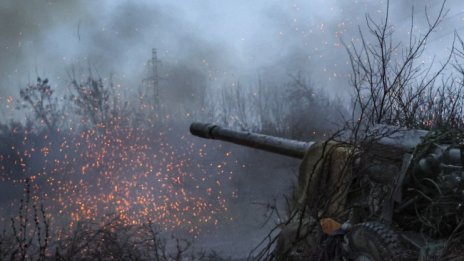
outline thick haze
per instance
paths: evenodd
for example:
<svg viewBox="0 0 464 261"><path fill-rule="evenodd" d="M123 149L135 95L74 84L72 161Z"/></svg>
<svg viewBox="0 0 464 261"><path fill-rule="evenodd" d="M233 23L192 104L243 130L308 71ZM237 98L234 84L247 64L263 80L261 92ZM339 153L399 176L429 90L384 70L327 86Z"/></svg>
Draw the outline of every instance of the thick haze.
<svg viewBox="0 0 464 261"><path fill-rule="evenodd" d="M151 58L151 48L157 48L162 69L171 66L183 66L187 71L195 70L207 77L207 85L214 88L239 80L246 83L256 82L258 77L272 81L281 80L300 71L311 77L311 81L318 86L338 93L348 87L346 51L340 45L340 36L347 42L358 37L357 26L364 25L365 14L370 13L376 20L384 15L386 1L373 0L335 1L316 0L310 1L288 1L270 0L248 1L243 0L231 1L129 1L125 0L83 1L1 0L0 5L0 96L4 99L10 95L17 96L18 89L35 80L37 76L48 77L54 87L64 88L69 80L67 74L72 66L86 68L90 64L104 78L113 72L118 82L130 90L140 84L147 60ZM396 1L391 1L391 21L400 35L406 36L409 29L411 6L415 5L414 13L417 34L426 25L424 17L424 3L428 6L430 15L435 15L442 1ZM448 14L438 32L432 36L429 46L430 53L441 55L451 46L450 37L456 29L461 34L464 28L464 4L459 0L452 0L447 3Z"/></svg>
<svg viewBox="0 0 464 261"><path fill-rule="evenodd" d="M65 94L69 89L70 73L81 70L85 75L89 66L102 78L113 75L113 81L128 93L136 94L147 72L147 63L151 58L153 48L157 48L160 70L162 93L175 100L174 107L184 112L201 103L191 102L194 90L204 90L214 93L224 87L247 88L261 80L265 87L280 87L300 71L315 87L325 89L333 96L344 96L348 93L350 68L346 52L340 40L359 42L358 25L365 32L365 15L369 13L376 22L384 17L387 4L385 0L236 0L232 1L198 0L189 1L171 0L103 0L97 1L79 0L0 0L0 124L20 114L12 106L19 95L19 89L36 81L36 77L48 78L52 86ZM256 164L241 165L236 169L233 181L224 181L224 188L238 189L239 197L230 199L232 211L237 218L223 232L204 235L209 246L222 245L225 253L246 252L258 243L269 230L261 225L261 210L251 204L264 202L289 190L296 175L296 162L282 162L269 156L269 163L264 163L255 151L242 152L237 149L237 165L241 157ZM390 0L390 23L396 29L395 42L407 42L412 8L415 20L414 34L419 35L426 29L425 6L433 19L443 2L439 0ZM450 11L438 29L429 39L423 61L426 65L434 58L439 63L449 51L455 30L464 37L464 2L460 0L448 0L445 9ZM174 136L169 140L175 149L184 150L176 132L186 135L187 125L169 131ZM223 153L204 158L199 152L200 158L209 164L217 158L222 161ZM329 117L325 108L318 109L321 121L325 123ZM251 92L243 92L241 98Z"/></svg>

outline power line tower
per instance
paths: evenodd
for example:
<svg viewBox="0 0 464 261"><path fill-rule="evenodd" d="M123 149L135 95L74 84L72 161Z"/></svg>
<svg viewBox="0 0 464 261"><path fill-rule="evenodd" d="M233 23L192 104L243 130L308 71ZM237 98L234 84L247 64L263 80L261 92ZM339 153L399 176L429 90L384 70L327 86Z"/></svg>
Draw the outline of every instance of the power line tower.
<svg viewBox="0 0 464 261"><path fill-rule="evenodd" d="M153 89L155 106L158 106L159 104L159 86L158 63L160 62L157 57L157 52L155 48L153 48L152 51L152 58L151 62L152 68L152 75Z"/></svg>
<svg viewBox="0 0 464 261"><path fill-rule="evenodd" d="M160 62L162 61L158 60L156 48L152 48L152 55L151 59L147 62L147 77L143 79L142 84L145 89L148 93L152 92L153 94L152 99L153 105L153 109L157 112L155 113L159 113L160 105L160 100L159 93L160 95L159 86L159 79L160 81L158 70L158 66Z"/></svg>

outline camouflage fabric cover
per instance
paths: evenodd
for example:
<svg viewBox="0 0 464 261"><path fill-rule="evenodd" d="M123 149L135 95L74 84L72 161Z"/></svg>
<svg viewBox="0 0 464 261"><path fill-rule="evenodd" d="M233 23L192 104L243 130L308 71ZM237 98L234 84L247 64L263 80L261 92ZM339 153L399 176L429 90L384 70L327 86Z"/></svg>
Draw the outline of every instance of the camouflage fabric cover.
<svg viewBox="0 0 464 261"><path fill-rule="evenodd" d="M345 206L347 194L352 180L352 164L353 148L346 144L333 141L316 143L309 148L300 166L299 173L297 190L296 191L296 208L300 209L305 208L313 213L317 213L317 218L330 217L336 219L345 213Z"/></svg>
<svg viewBox="0 0 464 261"><path fill-rule="evenodd" d="M327 142L314 143L308 150L300 166L297 187L295 193L295 201L292 207L292 216L287 224L282 226L278 239L274 257L278 260L310 260L317 259L320 253L320 244L323 234L330 234L330 232L340 227L339 222L344 221L345 207L347 194L350 187L352 171L351 162L352 148L348 145L332 141Z"/></svg>

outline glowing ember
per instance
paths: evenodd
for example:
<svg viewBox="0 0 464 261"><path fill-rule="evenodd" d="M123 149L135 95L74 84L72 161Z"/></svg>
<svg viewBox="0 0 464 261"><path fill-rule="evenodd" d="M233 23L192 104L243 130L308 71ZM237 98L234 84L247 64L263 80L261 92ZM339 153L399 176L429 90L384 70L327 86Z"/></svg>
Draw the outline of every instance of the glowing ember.
<svg viewBox="0 0 464 261"><path fill-rule="evenodd" d="M217 224L227 210L227 199L236 194L232 191L223 191L221 183L230 179L232 173L227 166L237 163L215 162L211 159L201 159L208 153L218 151L218 155L225 155L224 159L230 159L230 152L222 152L220 147L209 148L204 144L194 144L194 139L175 135L171 128L169 135L161 132L157 133L151 127L149 131L141 127L133 128L121 118L114 118L108 126L101 125L77 132L71 130L58 132L53 135L41 135L23 132L22 148L12 147L9 155L0 155L0 167L11 172L3 172L1 182L23 182L28 178L53 217L59 213L59 221L69 221L71 226L81 220L101 221L102 217L118 216L128 224L140 224L150 221L167 230L182 228L192 233L198 233L204 224ZM11 168L12 161L15 167Z"/></svg>

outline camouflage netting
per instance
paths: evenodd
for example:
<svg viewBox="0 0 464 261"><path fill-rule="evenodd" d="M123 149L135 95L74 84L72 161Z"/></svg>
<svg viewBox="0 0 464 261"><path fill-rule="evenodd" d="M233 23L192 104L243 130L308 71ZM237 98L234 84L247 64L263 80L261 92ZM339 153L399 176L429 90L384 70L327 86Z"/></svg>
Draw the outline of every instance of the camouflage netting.
<svg viewBox="0 0 464 261"><path fill-rule="evenodd" d="M430 167L429 171L421 171L420 164L421 159L431 157L431 153L438 150L445 151L454 148L462 150L464 142L464 135L463 131L447 130L431 132L426 136L421 144L416 148L406 184L403 188L403 203L397 208L396 219L397 223L401 225L402 229L412 230L422 233L425 238L434 239L442 239L446 240L447 252L455 252L463 253L464 239L464 174L462 166L463 157L461 152L460 162L452 164L447 162L447 160L444 156L440 158L439 164Z"/></svg>

